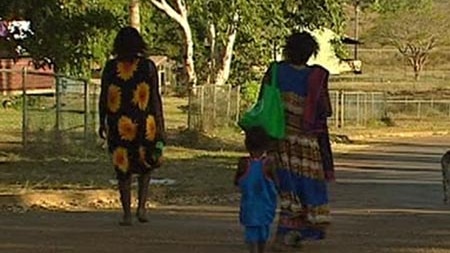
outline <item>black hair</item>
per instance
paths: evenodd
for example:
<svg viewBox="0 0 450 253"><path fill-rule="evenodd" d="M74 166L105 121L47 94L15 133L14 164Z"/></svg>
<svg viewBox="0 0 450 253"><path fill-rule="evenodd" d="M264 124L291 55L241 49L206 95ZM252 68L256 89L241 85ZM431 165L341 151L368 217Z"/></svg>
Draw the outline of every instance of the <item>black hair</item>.
<svg viewBox="0 0 450 253"><path fill-rule="evenodd" d="M128 26L127 27L121 28L116 37L114 41L113 50L113 54L119 59L129 60L137 56L141 56L146 55L147 51L147 45L137 29L132 27Z"/></svg>
<svg viewBox="0 0 450 253"><path fill-rule="evenodd" d="M261 152L269 150L269 146L271 142L271 138L267 135L266 131L261 127L253 127L245 131L245 143L246 149L250 152Z"/></svg>
<svg viewBox="0 0 450 253"><path fill-rule="evenodd" d="M315 38L311 34L307 32L297 32L290 35L286 40L286 44L284 48L284 54L287 62L297 65L302 65L306 64L309 59L312 55L316 56L319 50L319 45Z"/></svg>

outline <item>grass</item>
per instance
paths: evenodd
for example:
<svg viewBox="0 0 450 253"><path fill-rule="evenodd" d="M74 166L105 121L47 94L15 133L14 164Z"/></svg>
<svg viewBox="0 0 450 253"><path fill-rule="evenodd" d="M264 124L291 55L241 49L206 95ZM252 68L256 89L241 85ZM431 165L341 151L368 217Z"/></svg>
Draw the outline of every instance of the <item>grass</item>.
<svg viewBox="0 0 450 253"><path fill-rule="evenodd" d="M70 159L44 159L36 160L19 157L8 157L6 161L0 162L0 175L2 179L0 186L0 193L19 193L40 190L79 190L108 189L116 188L109 181L114 178L114 172L106 155L95 160L86 161ZM173 179L177 181L174 186L160 186L153 189L153 194L159 202L171 202L173 198L181 199L194 196L201 197L232 194L235 190L232 183L237 157L242 154L237 152L225 151L213 151L197 150L180 147L167 147L165 165L155 172L153 176Z"/></svg>
<svg viewBox="0 0 450 253"><path fill-rule="evenodd" d="M1 143L20 143L22 138L22 125L18 122L22 122L22 118L20 112L14 109L0 109L1 113L0 120L0 137ZM0 143L0 152L3 145Z"/></svg>
<svg viewBox="0 0 450 253"><path fill-rule="evenodd" d="M161 203L173 204L232 203L236 200L236 190L232 183L238 157L244 155L242 134L234 127L223 128L207 134L190 131L186 129L186 116L187 99L175 97L164 97L164 107L168 132L168 143L165 153L165 165L153 173L155 177L175 179L177 184L169 186L151 186L151 193L152 199ZM57 146L47 145L30 146L27 150L13 149L7 144L0 145L0 193L17 193L60 190L69 191L84 191L96 189L109 191L117 189L110 181L115 177L109 157L98 138L93 136L90 144L86 146L74 142L74 136L57 136L47 132L43 132L38 136L43 140L50 141L63 138L67 141ZM375 135L388 132L438 129L438 124L423 122L419 125L416 121L412 121L406 125L398 125L388 128L378 125L372 126L371 130L360 128L332 129L336 134L346 134L350 131L354 134ZM9 126L13 128L18 126L11 120L20 112L12 109L2 110L8 115L6 121L1 120L0 129Z"/></svg>
<svg viewBox="0 0 450 253"><path fill-rule="evenodd" d="M187 100L175 97L168 97L163 99L166 118L166 126L168 130L168 143L165 153L165 165L153 173L155 177L168 178L176 180L176 184L171 186L155 186L151 188L152 199L164 203L203 203L212 201L219 202L229 202L229 197L223 196L234 196L235 189L232 184L237 158L243 154L242 135L234 128L227 128L206 134L186 130L186 112ZM60 190L79 191L99 189L104 190L111 190L117 187L109 182L115 178L109 156L96 136L88 146L73 144L73 136L64 136L69 142L64 142L56 147L51 145L32 145L26 150L8 148L7 144L0 147L0 193L6 194L42 191L51 191ZM44 132L39 135L40 140L59 140L62 136L53 136L51 132Z"/></svg>
<svg viewBox="0 0 450 253"><path fill-rule="evenodd" d="M405 60L396 50L390 51L377 51L365 50L361 47L357 57L362 61L362 75L348 74L342 74L338 76L333 76L330 83L330 88L335 89L374 91L386 91L390 92L413 91L428 91L440 89L450 89L450 77L448 73L450 68L449 59L449 52L445 51L435 51L429 61L425 66L418 81L414 81L414 74L411 66L407 65Z"/></svg>

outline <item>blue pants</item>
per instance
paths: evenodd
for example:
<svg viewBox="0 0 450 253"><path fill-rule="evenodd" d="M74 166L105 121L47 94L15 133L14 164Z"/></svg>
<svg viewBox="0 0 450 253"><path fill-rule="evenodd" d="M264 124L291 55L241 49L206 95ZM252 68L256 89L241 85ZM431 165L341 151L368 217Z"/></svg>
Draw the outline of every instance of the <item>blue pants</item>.
<svg viewBox="0 0 450 253"><path fill-rule="evenodd" d="M268 225L264 225L260 226L246 226L245 229L245 241L248 243L260 243L268 241L270 233L270 226Z"/></svg>

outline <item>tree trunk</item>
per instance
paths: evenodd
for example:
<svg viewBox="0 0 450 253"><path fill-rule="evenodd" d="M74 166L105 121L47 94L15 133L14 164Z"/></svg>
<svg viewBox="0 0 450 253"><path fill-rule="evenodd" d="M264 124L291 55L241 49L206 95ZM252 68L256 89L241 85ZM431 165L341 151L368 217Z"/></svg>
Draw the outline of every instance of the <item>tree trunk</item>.
<svg viewBox="0 0 450 253"><path fill-rule="evenodd" d="M186 16L186 21L182 25L185 36L185 53L184 57L185 69L187 76L187 78L188 86L193 88L196 86L197 82L197 78L195 70L194 60L193 55L194 57L194 42L192 38L192 32Z"/></svg>
<svg viewBox="0 0 450 253"><path fill-rule="evenodd" d="M420 71L418 67L416 66L414 66L414 77L415 81L419 81L420 77Z"/></svg>
<svg viewBox="0 0 450 253"><path fill-rule="evenodd" d="M215 80L216 59L216 33L215 24L211 23L209 24L208 35L208 40L210 52L209 66L209 71L207 79L207 83L210 84L212 83L212 80Z"/></svg>
<svg viewBox="0 0 450 253"><path fill-rule="evenodd" d="M140 13L139 8L140 0L130 0L129 7L129 12L130 26L135 28L136 29L140 32Z"/></svg>
<svg viewBox="0 0 450 253"><path fill-rule="evenodd" d="M417 82L420 78L420 74L423 69L424 66L426 61L426 57L422 56L423 55L419 55L412 58L414 59L411 59L411 62L413 66L414 76L414 78Z"/></svg>
<svg viewBox="0 0 450 253"><path fill-rule="evenodd" d="M194 42L192 37L192 33L188 19L188 15L185 0L175 0L177 9L173 7L165 0L151 0L151 3L156 7L165 13L171 18L173 19L182 27L185 39L184 48L184 69L187 76L187 83L189 87L196 87L197 79L194 62Z"/></svg>
<svg viewBox="0 0 450 253"><path fill-rule="evenodd" d="M217 72L214 84L217 85L221 85L225 84L229 77L230 73L233 50L236 38L237 33L237 29L236 25L239 18L239 16L236 12L233 19L234 23L230 25L228 35L227 42L221 61L221 65Z"/></svg>

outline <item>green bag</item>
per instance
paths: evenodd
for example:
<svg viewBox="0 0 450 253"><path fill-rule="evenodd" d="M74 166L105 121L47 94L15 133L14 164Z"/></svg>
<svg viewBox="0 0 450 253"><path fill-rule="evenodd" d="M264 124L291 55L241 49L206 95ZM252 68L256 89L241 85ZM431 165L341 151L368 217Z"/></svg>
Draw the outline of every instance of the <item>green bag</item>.
<svg viewBox="0 0 450 253"><path fill-rule="evenodd" d="M247 111L242 116L238 123L239 126L244 130L258 126L264 128L267 134L271 137L277 139L283 139L285 136L285 117L284 106L279 87L277 83L278 69L277 63L273 63L271 70L271 84L264 84L262 97Z"/></svg>

